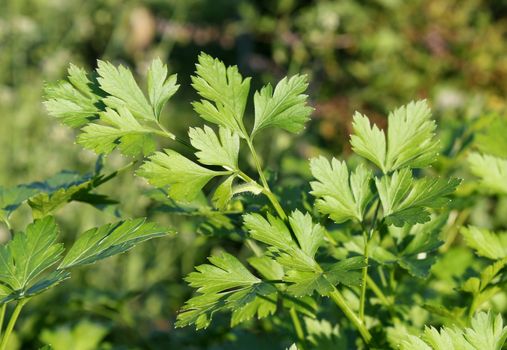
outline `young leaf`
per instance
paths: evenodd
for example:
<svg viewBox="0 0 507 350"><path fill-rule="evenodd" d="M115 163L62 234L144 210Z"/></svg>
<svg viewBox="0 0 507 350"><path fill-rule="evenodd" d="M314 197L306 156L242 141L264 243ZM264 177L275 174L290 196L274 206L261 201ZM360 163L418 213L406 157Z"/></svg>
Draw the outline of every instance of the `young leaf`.
<svg viewBox="0 0 507 350"><path fill-rule="evenodd" d="M192 77L192 86L204 99L198 102L193 103L195 111L204 119L208 121L225 127L237 133L243 137L247 137L244 133L243 116L247 100L250 87L250 78L243 79L236 66L225 67L224 63L206 54L200 53L196 67L196 75Z"/></svg>
<svg viewBox="0 0 507 350"><path fill-rule="evenodd" d="M478 255L495 260L507 257L507 232L495 233L486 229L473 226L466 227L462 227L460 231L469 247L475 250Z"/></svg>
<svg viewBox="0 0 507 350"><path fill-rule="evenodd" d="M371 125L368 117L356 112L353 117L353 121L352 125L354 133L350 137L350 141L353 151L357 154L371 161L385 173L387 173L388 169L386 169L386 138L384 132L375 125Z"/></svg>
<svg viewBox="0 0 507 350"><path fill-rule="evenodd" d="M195 198L209 181L216 176L229 174L229 172L218 172L207 169L195 163L174 151L167 149L163 152L157 152L148 159L139 169L138 175L145 177L151 184L157 187L165 187L169 186L169 196L174 199L188 202Z"/></svg>
<svg viewBox="0 0 507 350"><path fill-rule="evenodd" d="M36 220L26 228L26 231L15 234L13 239L4 245L0 245L0 282L14 293L15 292L21 296L38 281L38 277L45 271L59 260L63 251L63 245L56 242L58 231L54 217L46 217L42 219Z"/></svg>
<svg viewBox="0 0 507 350"><path fill-rule="evenodd" d="M106 225L88 230L81 235L69 250L58 268L60 270L82 265L94 263L99 260L128 251L137 244L153 238L161 237L173 232L152 223L146 222L144 218L139 218Z"/></svg>
<svg viewBox="0 0 507 350"><path fill-rule="evenodd" d="M130 111L123 106L118 106L118 112L107 107L105 111L100 113L100 119L105 125L95 123L91 123L82 128L82 133L77 137L77 142L85 148L89 149L98 154L110 154L117 146L124 155L135 156L140 154L147 155L154 151L156 147L156 143L151 134L153 130L142 126L134 117Z"/></svg>
<svg viewBox="0 0 507 350"><path fill-rule="evenodd" d="M493 314L481 312L475 315L471 322L471 326L463 329L444 327L439 331L432 327L427 327L424 332L423 339L417 337L412 335L405 335L405 339L401 341L400 349L405 350L475 350L479 349L496 350L501 350L507 338L507 327L503 327L503 321L501 315L494 316Z"/></svg>
<svg viewBox="0 0 507 350"><path fill-rule="evenodd" d="M475 175L480 178L481 186L494 193L503 194L507 194L507 160L489 155L482 155L478 153L471 153L468 157L468 161L471 172Z"/></svg>
<svg viewBox="0 0 507 350"><path fill-rule="evenodd" d="M224 253L218 256L209 257L210 264L206 264L196 267L197 272L192 272L186 279L192 287L197 288L197 295L187 301L181 312L178 316L177 327L195 324L197 329L206 328L211 321L213 314L220 310L233 310L232 325L247 320L256 314L261 318L273 313L276 309L276 288L263 282L248 271L239 260L230 254Z"/></svg>
<svg viewBox="0 0 507 350"><path fill-rule="evenodd" d="M180 85L176 84L177 78L176 74L167 77L168 71L167 66L158 58L153 60L147 74L147 80L149 99L156 119L159 120L161 112L167 101L175 94Z"/></svg>
<svg viewBox="0 0 507 350"><path fill-rule="evenodd" d="M406 223L412 224L428 222L430 218L427 208L440 208L450 201L447 197L452 194L460 183L461 180L454 178L447 180L426 178L414 181L410 168L404 168L399 171L395 171L391 176L385 176L380 179L376 178L375 181L384 212L384 216L386 223L401 227Z"/></svg>
<svg viewBox="0 0 507 350"><path fill-rule="evenodd" d="M117 109L124 106L131 112L134 117L149 120L158 120L151 106L136 82L130 70L121 65L118 68L108 62L98 60L98 65L97 72L99 76L98 80L101 89L109 94L103 101L108 106Z"/></svg>
<svg viewBox="0 0 507 350"><path fill-rule="evenodd" d="M209 126L204 126L204 128L190 128L189 131L190 143L198 150L196 154L201 164L222 166L229 170L234 170L238 168L238 156L240 144L239 136L234 132L222 127L219 127L219 137Z"/></svg>
<svg viewBox="0 0 507 350"><path fill-rule="evenodd" d="M278 127L293 133L297 133L304 129L304 125L309 118L312 111L311 107L307 106L307 95L304 94L308 86L306 75L296 75L290 78L285 77L277 84L274 90L271 85L267 85L254 94L255 118L254 126L251 134L253 138L260 130L270 127Z"/></svg>
<svg viewBox="0 0 507 350"><path fill-rule="evenodd" d="M97 114L99 113L100 97L96 82L91 81L84 70L71 64L68 71L69 75L68 78L70 82L61 81L56 84L45 86L46 101L43 103L47 109L49 114L57 118L63 123L74 128L82 126L86 124L90 121L97 118Z"/></svg>
<svg viewBox="0 0 507 350"><path fill-rule="evenodd" d="M439 148L439 143L433 139L436 126L431 117L431 112L425 100L410 103L397 109L388 115L388 122L387 143L385 133L375 125L371 126L368 118L358 113L354 115L353 127L354 133L351 137L351 144L354 152L373 162L385 173L399 169L403 167L420 168L431 164L436 158Z"/></svg>
<svg viewBox="0 0 507 350"><path fill-rule="evenodd" d="M312 174L318 181L314 181L310 183L313 191L310 193L318 198L316 204L318 209L322 214L327 215L337 223L341 223L351 219L362 220L366 206L372 198L372 194L369 187L369 183L371 179L371 172L361 165L349 176L349 172L345 162L341 162L333 158L331 163L323 157L315 158L310 161L310 166Z"/></svg>
<svg viewBox="0 0 507 350"><path fill-rule="evenodd" d="M232 186L234 180L236 176L235 175L231 175L218 186L213 195L212 201L217 209L224 210L234 194Z"/></svg>

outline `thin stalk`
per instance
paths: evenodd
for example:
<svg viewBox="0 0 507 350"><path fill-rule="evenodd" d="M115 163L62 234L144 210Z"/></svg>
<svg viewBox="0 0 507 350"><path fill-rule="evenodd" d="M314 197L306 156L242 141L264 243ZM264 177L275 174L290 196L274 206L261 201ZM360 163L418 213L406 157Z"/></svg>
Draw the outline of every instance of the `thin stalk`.
<svg viewBox="0 0 507 350"><path fill-rule="evenodd" d="M346 316L353 324L359 332L364 340L367 344L371 341L372 337L369 331L366 327L364 323L347 304L344 298L340 292L334 286L332 291L329 295L330 297L343 312Z"/></svg>
<svg viewBox="0 0 507 350"><path fill-rule="evenodd" d="M3 329L3 325L6 311L7 303L3 303L0 310L0 337Z"/></svg>
<svg viewBox="0 0 507 350"><path fill-rule="evenodd" d="M269 189L269 186L265 177L264 173L263 173L259 158L257 153L250 138L247 138L246 141L249 149L252 155L255 166L259 174L261 182L264 188L265 188L271 192Z"/></svg>
<svg viewBox="0 0 507 350"><path fill-rule="evenodd" d="M394 304L385 296L385 295L380 288L370 276L366 276L366 281L369 287L373 292L385 306L390 307Z"/></svg>
<svg viewBox="0 0 507 350"><path fill-rule="evenodd" d="M0 343L0 350L5 350L7 346L8 342L9 339L17 320L21 311L24 306L29 300L29 298L25 298L27 299L21 299L17 304L11 316L5 332Z"/></svg>
<svg viewBox="0 0 507 350"><path fill-rule="evenodd" d="M364 322L365 301L366 299L367 280L368 274L369 253L368 249L369 243L368 237L366 232L363 232L364 246L364 253L363 251L365 265L362 269L362 278L361 291L359 311L359 315L360 319Z"/></svg>
<svg viewBox="0 0 507 350"><path fill-rule="evenodd" d="M362 270L362 279L361 290L359 311L359 315L360 319L364 322L365 305L366 300L367 280L368 274L369 252L369 242L376 226L376 223L380 206L380 199L377 203L369 231L363 230L364 248L363 256L364 254L365 265Z"/></svg>
<svg viewBox="0 0 507 350"><path fill-rule="evenodd" d="M297 337L299 341L299 348L303 350L301 346L304 346L305 338L304 331L299 319L296 309L293 306L290 310L290 314L292 321Z"/></svg>

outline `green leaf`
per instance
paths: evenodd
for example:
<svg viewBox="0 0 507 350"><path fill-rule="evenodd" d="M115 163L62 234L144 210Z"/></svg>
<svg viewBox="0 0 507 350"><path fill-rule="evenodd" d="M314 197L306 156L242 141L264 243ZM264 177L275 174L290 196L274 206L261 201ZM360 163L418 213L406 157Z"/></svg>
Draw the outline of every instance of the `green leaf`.
<svg viewBox="0 0 507 350"><path fill-rule="evenodd" d="M412 224L428 222L430 219L428 208L438 208L442 207L449 202L448 196L452 194L461 181L455 178L447 179L433 178L425 178L418 180L413 179L410 168L404 168L399 171L395 171L391 176L385 176L380 179L376 178L375 181L384 212L384 216L386 223L401 227L406 223Z"/></svg>
<svg viewBox="0 0 507 350"><path fill-rule="evenodd" d="M354 115L353 127L354 133L351 137L351 144L354 152L373 162L385 173L405 167L418 168L424 167L434 162L438 154L439 142L434 140L434 133L437 126L431 118L431 112L425 100L412 102L393 111L388 117L387 143L385 133L376 126L370 124L368 118L358 113Z"/></svg>
<svg viewBox="0 0 507 350"><path fill-rule="evenodd" d="M217 209L221 210L225 210L233 195L233 190L232 185L234 180L236 176L235 175L231 175L218 186L213 195L212 201Z"/></svg>
<svg viewBox="0 0 507 350"><path fill-rule="evenodd" d="M491 313L480 312L474 316L471 321L471 327L465 329L464 335L467 341L476 349L501 350L507 338L507 326L503 326L502 316L499 313L496 317Z"/></svg>
<svg viewBox="0 0 507 350"><path fill-rule="evenodd" d="M219 127L219 137L209 126L204 126L204 128L190 128L189 133L190 141L193 147L197 149L196 155L200 163L208 165L213 165L222 166L229 170L236 170L238 167L238 156L240 144L239 136L234 132L222 127Z"/></svg>
<svg viewBox="0 0 507 350"><path fill-rule="evenodd" d="M454 327L454 328L443 327L440 331L432 327L427 327L424 332L422 339L415 336L406 334L405 339L401 341L401 350L475 350L479 349L492 350L501 350L507 338L507 327L503 327L503 321L501 315L494 316L493 314L481 312L472 317L471 326L463 329Z"/></svg>
<svg viewBox="0 0 507 350"><path fill-rule="evenodd" d="M179 87L177 83L177 75L175 74L167 77L168 71L167 66L158 58L153 60L147 74L147 80L149 99L156 119L159 120L161 112L167 101L175 94Z"/></svg>
<svg viewBox="0 0 507 350"><path fill-rule="evenodd" d="M77 201L84 202L99 208L105 205L115 204L116 202L103 195L92 193L90 192L103 183L103 175L80 174L72 171L61 171L61 172L49 178L42 182L36 182L26 185L35 191L33 195L29 197L28 203L32 210L32 214L34 218L40 218L49 215L58 209L63 205L71 201Z"/></svg>
<svg viewBox="0 0 507 350"><path fill-rule="evenodd" d="M147 222L145 218L141 218L123 221L113 224L109 224L96 228L91 229L81 234L66 255L58 268L59 269L67 269L72 267L94 263L105 258L125 252L129 250L139 243L155 238L161 237L174 232L153 223Z"/></svg>
<svg viewBox="0 0 507 350"><path fill-rule="evenodd" d="M123 106L119 106L118 111L108 108L103 112L100 113L100 121L104 124L91 123L83 127L82 132L77 138L77 142L85 148L89 149L98 154L108 154L118 147L123 154L130 156L136 156L140 154L147 155L153 152L157 146L152 136L153 129L147 128L141 125L127 108Z"/></svg>
<svg viewBox="0 0 507 350"><path fill-rule="evenodd" d="M35 221L27 227L25 232L20 232L15 234L12 240L5 244L0 246L0 283L9 288L12 292L17 294L22 297L26 291L36 283L40 275L59 260L63 251L63 245L56 242L58 231L54 217L47 217Z"/></svg>
<svg viewBox="0 0 507 350"><path fill-rule="evenodd" d="M195 163L174 151L167 149L163 152L157 152L150 157L138 170L137 174L146 178L154 186L163 188L169 186L169 196L175 200L190 201L194 199L200 192L205 185L213 178L220 175L226 175L230 172L220 172L207 169Z"/></svg>
<svg viewBox="0 0 507 350"><path fill-rule="evenodd" d="M206 54L200 53L196 67L196 75L192 77L192 85L199 95L205 99L193 103L194 110L204 119L208 121L225 127L237 133L242 137L245 138L243 122L243 116L247 100L250 87L250 78L243 79L236 66L225 67L224 63Z"/></svg>
<svg viewBox="0 0 507 350"><path fill-rule="evenodd" d="M296 209L289 217L289 221L290 225L302 251L310 257L314 257L319 247L323 242L325 230L321 225L313 223L311 215L307 213L304 214Z"/></svg>
<svg viewBox="0 0 507 350"><path fill-rule="evenodd" d="M507 257L507 232L495 233L486 229L473 226L466 227L462 227L460 231L469 247L475 250L478 255L495 260Z"/></svg>
<svg viewBox="0 0 507 350"><path fill-rule="evenodd" d="M362 221L366 207L372 198L372 194L369 185L372 176L371 171L367 170L363 165L358 166L356 170L349 175L349 171L345 162L341 162L334 158L332 159L331 163L323 157L315 158L310 161L310 166L312 174L317 180L310 183L313 191L310 193L318 198L316 204L318 209L322 214L327 215L337 223L341 223L351 219Z"/></svg>
<svg viewBox="0 0 507 350"><path fill-rule="evenodd" d="M475 134L474 139L474 145L483 153L498 157L507 158L507 138L504 136L507 135L507 118L503 117L489 118L480 117L480 122L486 122L486 127Z"/></svg>
<svg viewBox="0 0 507 350"><path fill-rule="evenodd" d="M384 132L375 125L371 125L368 117L356 112L353 117L353 121L352 125L354 133L350 137L350 141L353 151L357 154L371 161L385 173L387 172L386 165L386 138Z"/></svg>
<svg viewBox="0 0 507 350"><path fill-rule="evenodd" d="M255 118L254 126L251 134L252 138L260 131L269 127L278 127L293 133L297 133L304 129L304 125L308 119L313 109L307 105L307 95L304 94L308 86L307 75L296 75L290 78L285 77L277 84L273 91L272 86L268 84L254 94Z"/></svg>
<svg viewBox="0 0 507 350"><path fill-rule="evenodd" d="M489 155L483 155L474 152L469 155L467 160L471 171L474 175L480 178L480 183L483 188L494 193L503 194L507 194L507 160Z"/></svg>
<svg viewBox="0 0 507 350"><path fill-rule="evenodd" d="M211 264L206 264L196 267L197 272L192 272L186 279L192 287L197 288L197 295L187 301L178 317L176 325L178 327L195 324L198 329L207 327L211 321L214 313L221 310L233 311L231 326L244 321L256 315L260 318L272 314L276 309L276 288L263 282L252 274L238 259L226 253L208 258Z"/></svg>
<svg viewBox="0 0 507 350"><path fill-rule="evenodd" d="M14 187L8 188L0 187L0 220L4 221L9 219L9 217L13 211L14 211L25 201L32 196L37 193L37 190L33 188L28 185L19 185Z"/></svg>
<svg viewBox="0 0 507 350"><path fill-rule="evenodd" d="M116 67L110 63L99 60L98 65L97 72L99 76L97 79L101 89L110 95L103 99L104 103L111 108L118 109L121 107L125 107L131 112L134 117L147 120L157 120L157 116L141 90L137 84L130 70L122 65Z"/></svg>
<svg viewBox="0 0 507 350"><path fill-rule="evenodd" d="M100 100L101 94L95 81L91 81L84 70L71 64L68 71L69 75L68 78L70 82L65 81L61 81L56 84L45 86L45 90L46 100L44 104L50 115L55 117L68 126L76 128L84 125L96 118L100 110Z"/></svg>
<svg viewBox="0 0 507 350"><path fill-rule="evenodd" d="M408 271L412 276L420 278L428 278L430 270L437 260L436 251L443 243L440 239L441 228L445 225L446 216L443 215L431 221L421 225L415 225L410 228L410 233L403 241L401 245L403 248L399 247L400 251L397 262L400 266Z"/></svg>

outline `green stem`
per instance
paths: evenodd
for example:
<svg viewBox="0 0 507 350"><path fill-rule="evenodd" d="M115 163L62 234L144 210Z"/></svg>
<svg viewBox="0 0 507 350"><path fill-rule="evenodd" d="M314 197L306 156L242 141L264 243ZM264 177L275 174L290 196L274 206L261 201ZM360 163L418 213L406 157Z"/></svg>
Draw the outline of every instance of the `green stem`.
<svg viewBox="0 0 507 350"><path fill-rule="evenodd" d="M4 335L3 336L0 345L0 350L5 350L7 346L8 342L9 339L17 320L21 311L24 306L29 300L29 298L25 298L27 299L21 299L17 304L11 316Z"/></svg>
<svg viewBox="0 0 507 350"><path fill-rule="evenodd" d="M380 300L386 307L391 307L393 303L387 298L380 288L370 276L366 276L366 281L369 287L373 292Z"/></svg>
<svg viewBox="0 0 507 350"><path fill-rule="evenodd" d="M290 314L292 321L297 337L299 341L299 349L303 350L305 339L304 331L299 319L296 309L293 306L290 310Z"/></svg>
<svg viewBox="0 0 507 350"><path fill-rule="evenodd" d="M359 311L359 315L360 319L364 322L365 305L366 300L367 282L368 273L369 253L369 242L375 229L378 215L380 206L380 200L378 200L373 217L371 225L369 231L363 230L364 248L364 254L363 252L364 257L365 265L362 270L362 279L361 290Z"/></svg>
<svg viewBox="0 0 507 350"><path fill-rule="evenodd" d="M364 244L364 253L363 251L365 265L362 269L362 278L361 291L359 311L359 315L360 319L364 322L365 301L366 299L367 280L368 274L369 250L368 252L369 241L366 232L363 232Z"/></svg>
<svg viewBox="0 0 507 350"><path fill-rule="evenodd" d="M367 344L371 341L372 337L369 331L366 327L364 323L347 304L344 298L340 292L334 286L332 291L329 295L330 297L343 312L346 316L353 324L359 332L364 340Z"/></svg>
<svg viewBox="0 0 507 350"><path fill-rule="evenodd" d="M270 191L269 186L266 179L262 169L258 155L253 145L252 141L248 138L247 137L246 141L253 158L254 164L259 174L261 182L264 188Z"/></svg>
<svg viewBox="0 0 507 350"><path fill-rule="evenodd" d="M3 303L0 310L0 336L3 329L3 325L6 311L7 303Z"/></svg>

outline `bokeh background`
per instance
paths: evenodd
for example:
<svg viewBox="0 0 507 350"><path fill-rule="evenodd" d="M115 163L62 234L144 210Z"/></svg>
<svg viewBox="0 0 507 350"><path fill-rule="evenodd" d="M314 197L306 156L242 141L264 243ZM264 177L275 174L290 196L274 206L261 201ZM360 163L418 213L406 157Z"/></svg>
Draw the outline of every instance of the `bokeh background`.
<svg viewBox="0 0 507 350"><path fill-rule="evenodd" d="M500 0L379 0L364 2L349 0L302 1L298 0L91 0L0 0L0 185L7 186L44 179L64 169L86 172L93 168L96 156L74 144L74 132L49 118L42 104L44 83L64 78L70 62L92 70L100 58L129 66L142 81L151 58L159 57L178 75L181 88L164 113L163 122L184 137L187 126L201 123L188 103L197 97L189 84L198 53L204 51L231 64L237 64L244 75L253 76L253 88L295 73L308 73L311 82L309 92L315 113L304 134L295 138L282 133L260 144L268 164L274 170L307 172L306 160L317 153L340 155L349 153L347 143L353 111L360 110L382 125L389 110L414 99L428 98L440 125L454 135L463 133L464 125L479 117L505 113L507 85L507 2ZM52 342L55 349L167 349L262 348L262 339L240 328L229 332L225 318L205 333L190 329L174 330L173 324L176 312L190 292L181 279L219 243L219 239L205 235L205 229L183 218L173 220L181 233L176 239L150 243L125 255L79 272L59 290L42 297L27 309L11 348L32 349L45 342ZM126 173L105 189L123 203L120 209L125 216L148 215L165 221L165 214L151 212L145 184ZM57 214L64 237L69 240L82 229L113 220L115 213L103 213L81 205L70 205ZM106 163L113 170L126 162L114 153ZM14 219L20 230L28 220L22 210Z"/></svg>

